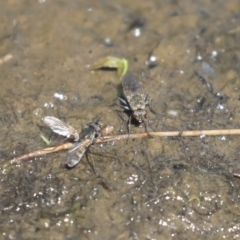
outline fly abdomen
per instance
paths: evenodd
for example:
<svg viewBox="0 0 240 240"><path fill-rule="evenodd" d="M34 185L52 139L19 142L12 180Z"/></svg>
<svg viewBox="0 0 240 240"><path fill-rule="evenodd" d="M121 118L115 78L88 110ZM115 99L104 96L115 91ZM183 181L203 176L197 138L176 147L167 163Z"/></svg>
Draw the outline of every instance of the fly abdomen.
<svg viewBox="0 0 240 240"><path fill-rule="evenodd" d="M123 74L122 81L123 91L126 97L128 96L132 93L141 92L141 88L138 80L136 76L129 72L127 72L124 76Z"/></svg>

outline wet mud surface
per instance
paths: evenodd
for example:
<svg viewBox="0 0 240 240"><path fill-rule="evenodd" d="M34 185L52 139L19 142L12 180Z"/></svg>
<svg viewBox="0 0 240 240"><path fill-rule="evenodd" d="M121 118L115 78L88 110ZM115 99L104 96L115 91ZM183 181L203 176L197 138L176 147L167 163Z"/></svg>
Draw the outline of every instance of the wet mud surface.
<svg viewBox="0 0 240 240"><path fill-rule="evenodd" d="M7 61L0 61L0 166L1 174L0 197L1 214L0 221L1 239L169 239L240 239L240 179L232 177L232 173L240 173L239 150L240 136L178 137L126 140L93 146L90 153L75 168L68 170L63 165L67 152L62 152L40 157L15 165L9 165L9 159L46 146L40 134L56 141L60 141L42 122L43 116L54 116L80 129L98 115L103 123L113 125L115 134L127 133L126 123L120 133L121 121L112 105L121 92L121 83L114 71L90 71L87 66L102 57L109 56L125 57L129 60L131 70L139 76L143 88L153 100L153 107L158 114L148 113L150 130L157 131L208 129L228 129L240 127L240 76L240 43L240 4L238 0L224 1L90 1L10 0L0 2L1 15L0 38L0 59L10 53L13 57ZM143 132L144 128L131 124L131 132ZM89 162L94 166L95 174Z"/></svg>

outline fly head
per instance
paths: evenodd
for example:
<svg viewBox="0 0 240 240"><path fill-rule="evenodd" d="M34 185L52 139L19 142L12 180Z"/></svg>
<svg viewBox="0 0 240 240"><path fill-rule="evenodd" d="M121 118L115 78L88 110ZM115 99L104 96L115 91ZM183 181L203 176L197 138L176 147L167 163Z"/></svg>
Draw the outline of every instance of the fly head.
<svg viewBox="0 0 240 240"><path fill-rule="evenodd" d="M144 109L138 109L134 111L133 112L133 117L140 123L144 122L144 119L148 118L147 117L147 111Z"/></svg>

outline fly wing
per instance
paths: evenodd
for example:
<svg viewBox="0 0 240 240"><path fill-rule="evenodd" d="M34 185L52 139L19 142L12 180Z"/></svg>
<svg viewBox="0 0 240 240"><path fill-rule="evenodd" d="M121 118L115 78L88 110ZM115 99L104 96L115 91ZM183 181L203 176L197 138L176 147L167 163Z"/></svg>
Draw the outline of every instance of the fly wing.
<svg viewBox="0 0 240 240"><path fill-rule="evenodd" d="M44 123L49 126L52 130L54 132L60 135L64 136L68 138L73 138L74 141L78 141L79 139L79 135L78 131L74 129L74 128L58 119L52 116L47 116L43 118Z"/></svg>
<svg viewBox="0 0 240 240"><path fill-rule="evenodd" d="M71 149L69 151L67 155L66 162L65 160L65 164L68 168L72 168L74 167L80 162L84 155L86 151L88 146L86 142L87 141L83 141L83 142L78 143Z"/></svg>
<svg viewBox="0 0 240 240"><path fill-rule="evenodd" d="M140 93L142 92L140 84L136 76L128 72L124 75L123 74L122 81L123 91L126 98L129 99L127 98L133 94L131 93Z"/></svg>

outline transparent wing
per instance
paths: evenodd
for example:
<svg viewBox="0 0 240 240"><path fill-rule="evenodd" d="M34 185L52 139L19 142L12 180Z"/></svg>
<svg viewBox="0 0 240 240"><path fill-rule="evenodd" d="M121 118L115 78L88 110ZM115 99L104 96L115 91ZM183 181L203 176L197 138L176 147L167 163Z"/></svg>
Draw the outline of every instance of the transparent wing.
<svg viewBox="0 0 240 240"><path fill-rule="evenodd" d="M47 116L43 118L44 123L49 126L52 130L54 132L60 135L64 136L68 138L73 138L75 142L79 140L79 135L78 131L74 129L74 128L58 119L52 116Z"/></svg>
<svg viewBox="0 0 240 240"><path fill-rule="evenodd" d="M65 160L65 165L70 168L72 168L74 167L80 162L84 155L86 151L88 146L89 146L89 141L83 141L83 142L75 144L75 146L71 149L69 151L67 155L66 162Z"/></svg>

